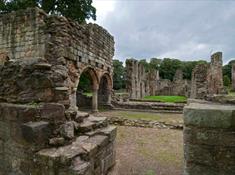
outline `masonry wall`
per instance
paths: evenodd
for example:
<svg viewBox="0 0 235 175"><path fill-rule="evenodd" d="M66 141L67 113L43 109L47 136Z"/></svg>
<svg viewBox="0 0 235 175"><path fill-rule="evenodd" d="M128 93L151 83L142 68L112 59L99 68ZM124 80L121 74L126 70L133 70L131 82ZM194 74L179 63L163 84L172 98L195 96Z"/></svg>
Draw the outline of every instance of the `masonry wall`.
<svg viewBox="0 0 235 175"><path fill-rule="evenodd" d="M222 52L216 52L218 53L214 53L211 57L211 63L198 65L193 69L192 76L191 93L190 97L193 98L204 99L208 96L214 95L217 94L223 94L224 92L223 82L222 65Z"/></svg>
<svg viewBox="0 0 235 175"><path fill-rule="evenodd" d="M235 153L234 130L235 132L234 120L235 114L234 116L235 109L234 105L210 104L206 104L192 103L184 108L184 125L185 125L183 133L184 135L184 175L196 175L200 174L211 175L230 175L235 174L235 166L234 168L235 160Z"/></svg>
<svg viewBox="0 0 235 175"><path fill-rule="evenodd" d="M130 94L130 98L136 99L141 98L148 95L150 87L149 86L149 81L148 73L145 72L144 65L140 63L136 60L132 59L127 59L126 62L126 66L127 74L126 78L127 78L126 82L126 86L127 92ZM152 76L151 78L151 82L154 81Z"/></svg>
<svg viewBox="0 0 235 175"><path fill-rule="evenodd" d="M235 64L233 64L232 67L232 72L231 70L232 74L232 88L235 92Z"/></svg>
<svg viewBox="0 0 235 175"><path fill-rule="evenodd" d="M97 117L78 111L77 107L76 90L81 73L88 69L91 74L94 92L96 93L96 98L92 98L92 103L97 102L97 96L101 79L105 77L108 83L106 90L111 91L112 85L112 59L114 52L114 41L112 36L103 28L95 24L87 24L81 25L63 17L49 16L39 9L34 8L2 15L0 17L0 114L0 161L3 162L0 166L0 174L6 175L15 174L24 175L28 174L37 175L57 174L61 175L74 174L88 175L97 174L107 174L108 170L115 164L115 144L116 128L108 126L106 117Z"/></svg>
<svg viewBox="0 0 235 175"><path fill-rule="evenodd" d="M176 95L189 97L190 93L191 83L189 80L183 79L183 74L182 70L178 69L175 74L173 80L174 81L171 81L167 79L161 79L157 81L157 84L155 94L158 95Z"/></svg>

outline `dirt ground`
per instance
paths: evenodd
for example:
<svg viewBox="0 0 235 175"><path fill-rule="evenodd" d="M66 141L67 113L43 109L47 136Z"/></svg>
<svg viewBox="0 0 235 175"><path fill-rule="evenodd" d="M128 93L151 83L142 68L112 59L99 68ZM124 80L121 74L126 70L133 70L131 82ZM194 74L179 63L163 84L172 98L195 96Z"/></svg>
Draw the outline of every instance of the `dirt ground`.
<svg viewBox="0 0 235 175"><path fill-rule="evenodd" d="M117 151L116 159L117 163L116 166L110 175L182 175L183 159L183 148L182 131L178 130L161 129L145 128L128 127L118 126L118 133L116 141L117 147L116 151Z"/></svg>
<svg viewBox="0 0 235 175"><path fill-rule="evenodd" d="M112 117L121 117L129 119L135 119L133 120L139 119L148 120L152 120L160 122L163 122L171 124L183 124L183 121L182 114L164 113L160 113L142 112L131 111L117 110L108 110L110 111L105 111L101 112L98 114L99 116Z"/></svg>

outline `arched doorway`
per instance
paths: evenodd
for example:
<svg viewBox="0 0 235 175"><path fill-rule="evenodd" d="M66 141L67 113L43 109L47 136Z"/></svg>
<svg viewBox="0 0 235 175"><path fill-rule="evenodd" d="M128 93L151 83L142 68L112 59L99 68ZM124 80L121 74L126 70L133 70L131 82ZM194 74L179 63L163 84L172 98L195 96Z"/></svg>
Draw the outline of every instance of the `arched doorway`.
<svg viewBox="0 0 235 175"><path fill-rule="evenodd" d="M77 86L76 95L76 102L79 109L84 109L88 110L90 109L94 112L98 111L97 101L98 85L98 79L95 70L91 68L87 68L80 74L79 81L79 82Z"/></svg>
<svg viewBox="0 0 235 175"><path fill-rule="evenodd" d="M112 86L112 82L111 78L108 73L107 73L103 74L103 75L100 80L98 94L98 98L99 106L111 106L111 94Z"/></svg>

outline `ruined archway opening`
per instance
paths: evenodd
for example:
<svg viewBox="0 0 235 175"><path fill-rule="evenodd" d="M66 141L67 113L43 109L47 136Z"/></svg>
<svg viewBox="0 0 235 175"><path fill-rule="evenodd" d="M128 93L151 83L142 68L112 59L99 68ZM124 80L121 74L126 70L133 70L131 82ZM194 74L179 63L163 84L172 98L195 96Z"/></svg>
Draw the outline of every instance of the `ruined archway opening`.
<svg viewBox="0 0 235 175"><path fill-rule="evenodd" d="M98 94L98 100L99 108L104 108L108 107L108 109L111 105L111 88L112 90L111 80L109 76L109 75L106 74L102 76L100 80Z"/></svg>
<svg viewBox="0 0 235 175"><path fill-rule="evenodd" d="M81 76L80 74L79 82L77 87L76 96L76 100L77 106L80 110L93 111L97 111L97 83L98 85L97 77L94 70L90 68L89 68L82 72Z"/></svg>

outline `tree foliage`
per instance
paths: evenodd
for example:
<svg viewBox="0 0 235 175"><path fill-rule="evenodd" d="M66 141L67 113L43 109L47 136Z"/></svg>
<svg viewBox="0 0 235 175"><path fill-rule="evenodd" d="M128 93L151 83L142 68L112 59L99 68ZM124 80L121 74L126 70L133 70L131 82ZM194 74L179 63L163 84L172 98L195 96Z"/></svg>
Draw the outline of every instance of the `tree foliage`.
<svg viewBox="0 0 235 175"><path fill-rule="evenodd" d="M116 90L120 89L125 88L125 69L123 65L123 62L122 62L118 60L113 60L114 73L113 74L113 88Z"/></svg>
<svg viewBox="0 0 235 175"><path fill-rule="evenodd" d="M46 13L59 15L67 17L77 21L80 23L84 22L86 18L87 19L91 18L95 20L96 18L96 11L95 7L92 6L92 0L0 0L0 11L1 13L5 13L18 10L21 9L25 9L29 7L38 7L44 10Z"/></svg>
<svg viewBox="0 0 235 175"><path fill-rule="evenodd" d="M223 74L224 78L226 76L229 78L230 84L231 82L232 76L231 78L232 71L231 73L232 69L232 64L235 64L235 60L231 60L228 64L223 66Z"/></svg>

